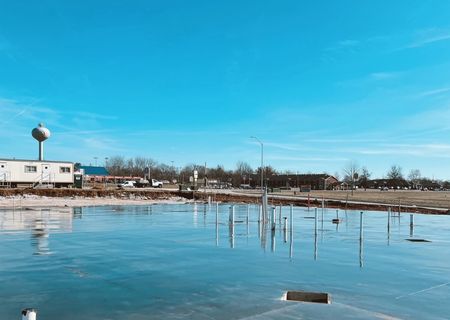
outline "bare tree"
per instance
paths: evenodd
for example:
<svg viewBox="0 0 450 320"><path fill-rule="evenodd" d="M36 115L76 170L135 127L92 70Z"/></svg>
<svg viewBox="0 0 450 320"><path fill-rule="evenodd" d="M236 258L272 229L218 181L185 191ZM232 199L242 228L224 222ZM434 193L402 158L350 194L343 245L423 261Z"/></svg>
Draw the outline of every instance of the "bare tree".
<svg viewBox="0 0 450 320"><path fill-rule="evenodd" d="M233 174L233 185L238 186L241 184L242 180L244 181L244 184L250 180L250 176L253 174L253 170L251 166L247 163L242 161L238 161L236 165L236 168Z"/></svg>
<svg viewBox="0 0 450 320"><path fill-rule="evenodd" d="M347 165L343 168L344 180L344 181L351 184L351 189L352 195L353 195L355 184L355 180L357 180L359 175L359 168L358 164L354 161L351 161L347 163Z"/></svg>
<svg viewBox="0 0 450 320"><path fill-rule="evenodd" d="M107 168L110 174L116 176L121 175L125 175L124 171L126 167L125 162L126 164L125 158L121 156L112 156L114 157L109 157Z"/></svg>
<svg viewBox="0 0 450 320"><path fill-rule="evenodd" d="M413 185L413 189L417 189L418 184L420 181L421 177L421 173L419 169L412 169L409 174L408 177L408 178L412 184Z"/></svg>

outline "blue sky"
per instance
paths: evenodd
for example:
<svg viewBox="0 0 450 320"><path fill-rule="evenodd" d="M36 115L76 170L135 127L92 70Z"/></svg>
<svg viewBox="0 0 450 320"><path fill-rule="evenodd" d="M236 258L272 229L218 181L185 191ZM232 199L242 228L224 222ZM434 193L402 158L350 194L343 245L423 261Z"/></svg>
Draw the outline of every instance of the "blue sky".
<svg viewBox="0 0 450 320"><path fill-rule="evenodd" d="M450 1L243 1L0 1L0 124L3 130L0 157L33 158L37 157L37 146L29 132L42 120L54 134L46 143L46 158L77 161L88 164L112 155L145 156L177 166L195 162L234 168L237 161L246 161L255 167L259 165L259 145L249 138L252 134L265 142L265 162L279 169L303 172L340 172L349 161L355 161L381 178L392 164L402 165L405 175L412 169L419 168L423 175L450 179Z"/></svg>

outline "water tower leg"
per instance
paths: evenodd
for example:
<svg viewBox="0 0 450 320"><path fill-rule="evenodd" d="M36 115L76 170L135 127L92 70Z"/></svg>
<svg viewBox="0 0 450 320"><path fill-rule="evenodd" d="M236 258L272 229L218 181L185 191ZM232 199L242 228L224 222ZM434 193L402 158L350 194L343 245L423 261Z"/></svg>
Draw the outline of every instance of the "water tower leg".
<svg viewBox="0 0 450 320"><path fill-rule="evenodd" d="M43 142L39 142L39 161L43 161L43 157L44 149Z"/></svg>

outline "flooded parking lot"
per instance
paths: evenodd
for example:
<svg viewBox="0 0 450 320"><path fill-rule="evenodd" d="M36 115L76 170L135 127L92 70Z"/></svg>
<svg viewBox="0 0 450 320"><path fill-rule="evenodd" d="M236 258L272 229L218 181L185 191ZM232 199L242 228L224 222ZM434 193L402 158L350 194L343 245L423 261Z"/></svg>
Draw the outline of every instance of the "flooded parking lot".
<svg viewBox="0 0 450 320"><path fill-rule="evenodd" d="M276 211L276 227L273 232L269 224L259 223L259 206L235 205L235 225L229 223L230 205L212 206L201 204L160 204L148 206L111 206L55 209L13 210L0 210L0 319L16 319L24 307L32 307L38 310L38 319L150 319L240 319L244 318L279 319L336 319L384 319L388 318L413 319L447 319L450 307L446 302L450 297L450 225L448 216L414 215L414 224L410 227L410 214L392 215L382 212L364 212L361 231L361 212L317 209L293 208L293 220L291 224L289 206ZM282 296L289 290L301 290L330 293L332 303L328 305L283 301ZM338 215L341 221L338 225L331 222ZM406 239L427 240L431 242L411 242ZM288 225L284 229L285 216Z"/></svg>

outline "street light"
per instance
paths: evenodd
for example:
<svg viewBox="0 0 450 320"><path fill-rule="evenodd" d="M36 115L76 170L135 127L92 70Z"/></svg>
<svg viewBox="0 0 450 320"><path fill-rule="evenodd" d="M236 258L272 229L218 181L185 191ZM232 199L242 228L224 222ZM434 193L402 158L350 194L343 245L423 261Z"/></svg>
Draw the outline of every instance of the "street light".
<svg viewBox="0 0 450 320"><path fill-rule="evenodd" d="M264 146L262 141L256 137L254 136L249 137L253 139L254 139L260 143L261 147L261 189L263 192L264 188L263 184L264 178L264 169L263 154Z"/></svg>

